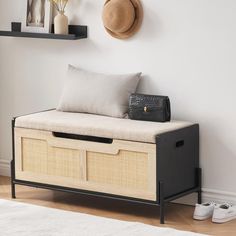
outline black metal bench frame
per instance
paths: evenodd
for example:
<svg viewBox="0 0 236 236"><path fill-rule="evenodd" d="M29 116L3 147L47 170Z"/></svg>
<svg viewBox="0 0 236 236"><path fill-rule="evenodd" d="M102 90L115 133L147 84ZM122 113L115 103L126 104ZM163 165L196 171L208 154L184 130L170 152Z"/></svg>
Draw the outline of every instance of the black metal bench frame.
<svg viewBox="0 0 236 236"><path fill-rule="evenodd" d="M200 167L199 169L199 125L195 124L191 126L177 130L161 134L156 137L156 148L157 168L156 166L157 173L156 178L157 188L157 197L156 201L152 201L108 194L99 192L89 191L46 184L20 180L15 178L15 142L14 138L15 118L12 119L12 150L13 158L11 162L11 186L12 198L16 198L16 194L15 185L23 185L27 186L60 191L71 193L83 194L120 200L151 205L160 207L160 223L164 225L165 217L165 205L169 202L192 193L197 192L198 196L198 203L202 203L202 192L201 188L202 178L202 172Z"/></svg>

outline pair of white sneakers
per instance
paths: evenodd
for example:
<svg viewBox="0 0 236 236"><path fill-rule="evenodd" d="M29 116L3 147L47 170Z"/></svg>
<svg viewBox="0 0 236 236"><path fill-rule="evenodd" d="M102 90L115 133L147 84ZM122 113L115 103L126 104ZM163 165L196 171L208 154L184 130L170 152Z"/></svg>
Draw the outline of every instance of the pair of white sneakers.
<svg viewBox="0 0 236 236"><path fill-rule="evenodd" d="M197 220L204 220L208 219L212 217L212 222L217 223L223 223L236 219L236 206L226 203L222 204L218 204L213 202L208 202L206 203L200 204L196 204L195 210L194 213L193 218Z"/></svg>

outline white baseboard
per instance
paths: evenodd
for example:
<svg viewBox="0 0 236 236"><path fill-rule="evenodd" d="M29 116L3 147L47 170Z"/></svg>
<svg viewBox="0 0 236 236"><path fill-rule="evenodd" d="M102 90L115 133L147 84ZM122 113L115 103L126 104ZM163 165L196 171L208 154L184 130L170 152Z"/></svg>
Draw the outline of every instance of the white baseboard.
<svg viewBox="0 0 236 236"><path fill-rule="evenodd" d="M203 200L206 201L213 201L218 203L222 203L227 202L236 205L236 193L224 191L217 190L205 188L203 188Z"/></svg>
<svg viewBox="0 0 236 236"><path fill-rule="evenodd" d="M8 160L0 160L0 176L10 176L10 161Z"/></svg>
<svg viewBox="0 0 236 236"><path fill-rule="evenodd" d="M205 188L203 188L202 191L202 198L203 202L212 201L219 203L221 203L228 202L236 205L236 193L223 191ZM176 203L184 204L189 205L195 205L195 204L197 201L197 194L196 193L186 196L174 201ZM10 161L8 160L0 160L0 175L3 176L10 176Z"/></svg>
<svg viewBox="0 0 236 236"><path fill-rule="evenodd" d="M214 202L219 203L223 203L227 202L236 205L236 193L223 191L205 188L203 188L202 191L202 202L214 201ZM195 205L195 204L197 201L197 194L196 193L189 195L179 199L173 202L177 203L189 205Z"/></svg>
<svg viewBox="0 0 236 236"><path fill-rule="evenodd" d="M194 206L196 204L197 200L197 194L195 193L188 195L173 201L175 203L183 204L188 205Z"/></svg>

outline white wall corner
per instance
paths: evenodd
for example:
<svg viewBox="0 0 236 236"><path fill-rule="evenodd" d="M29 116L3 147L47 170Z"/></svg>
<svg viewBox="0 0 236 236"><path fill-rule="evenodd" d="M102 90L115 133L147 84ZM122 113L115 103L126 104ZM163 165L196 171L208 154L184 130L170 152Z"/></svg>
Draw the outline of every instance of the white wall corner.
<svg viewBox="0 0 236 236"><path fill-rule="evenodd" d="M10 161L8 160L0 160L0 176L10 176Z"/></svg>

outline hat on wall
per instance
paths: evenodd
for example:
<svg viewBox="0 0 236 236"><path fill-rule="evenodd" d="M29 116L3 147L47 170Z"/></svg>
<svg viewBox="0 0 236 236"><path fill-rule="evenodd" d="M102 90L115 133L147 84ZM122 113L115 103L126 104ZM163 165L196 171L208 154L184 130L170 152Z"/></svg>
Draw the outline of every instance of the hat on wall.
<svg viewBox="0 0 236 236"><path fill-rule="evenodd" d="M129 38L137 32L141 25L143 17L143 9L140 0L106 0L105 4L104 5L102 19L103 17L103 23L106 30L110 35L116 38L121 39Z"/></svg>

